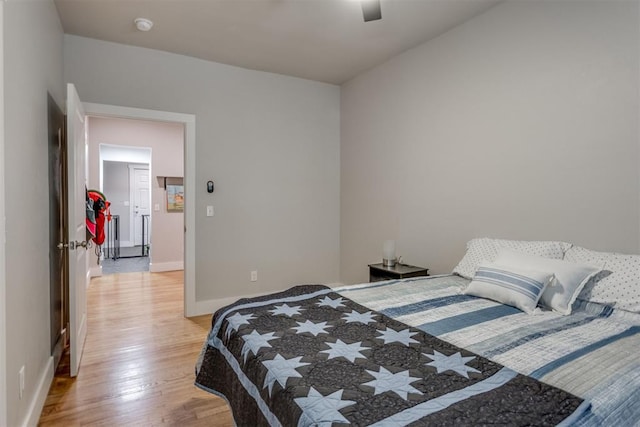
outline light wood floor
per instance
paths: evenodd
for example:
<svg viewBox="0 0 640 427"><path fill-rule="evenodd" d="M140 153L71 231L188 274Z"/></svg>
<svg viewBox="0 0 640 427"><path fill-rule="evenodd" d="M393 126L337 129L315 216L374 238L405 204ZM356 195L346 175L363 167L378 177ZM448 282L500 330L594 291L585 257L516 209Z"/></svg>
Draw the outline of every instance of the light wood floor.
<svg viewBox="0 0 640 427"><path fill-rule="evenodd" d="M129 426L133 425L234 426L228 406L224 400L194 387L194 366L209 328L211 315L187 319L183 317L183 272L115 274L92 279L88 292L88 332L79 375L74 379L68 378L68 362L55 376L40 418L40 426L63 425Z"/></svg>

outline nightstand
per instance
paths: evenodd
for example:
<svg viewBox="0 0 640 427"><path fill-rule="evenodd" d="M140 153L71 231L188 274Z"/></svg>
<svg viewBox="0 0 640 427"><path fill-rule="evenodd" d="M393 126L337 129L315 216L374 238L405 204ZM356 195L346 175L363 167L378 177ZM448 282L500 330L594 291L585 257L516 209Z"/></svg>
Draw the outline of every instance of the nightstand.
<svg viewBox="0 0 640 427"><path fill-rule="evenodd" d="M370 282L374 282L386 280L424 276L428 276L428 268L421 267L402 264L397 264L392 267L386 267L381 263L369 265L370 278Z"/></svg>

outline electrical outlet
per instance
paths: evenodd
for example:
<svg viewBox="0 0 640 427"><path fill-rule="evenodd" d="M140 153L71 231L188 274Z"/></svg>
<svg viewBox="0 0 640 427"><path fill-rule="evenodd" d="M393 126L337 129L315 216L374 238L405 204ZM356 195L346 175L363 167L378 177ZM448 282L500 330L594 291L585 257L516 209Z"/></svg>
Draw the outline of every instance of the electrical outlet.
<svg viewBox="0 0 640 427"><path fill-rule="evenodd" d="M23 397L25 385L25 367L24 365L20 368L19 373L19 399L22 399Z"/></svg>
<svg viewBox="0 0 640 427"><path fill-rule="evenodd" d="M256 282L258 279L258 272L256 271L251 271L250 279L252 282Z"/></svg>

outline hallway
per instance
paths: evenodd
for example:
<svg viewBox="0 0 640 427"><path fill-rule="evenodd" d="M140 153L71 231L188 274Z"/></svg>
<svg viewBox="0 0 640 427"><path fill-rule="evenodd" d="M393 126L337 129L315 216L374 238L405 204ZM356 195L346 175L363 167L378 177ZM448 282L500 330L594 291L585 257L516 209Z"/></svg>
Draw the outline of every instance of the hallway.
<svg viewBox="0 0 640 427"><path fill-rule="evenodd" d="M149 259L148 250L143 250L142 246L135 246L133 247L123 247L119 248L118 253L119 257L114 259L106 257L106 254L114 252L105 252L105 258L101 260L102 272L103 275L108 275L118 273L147 272L149 271L150 258Z"/></svg>
<svg viewBox="0 0 640 427"><path fill-rule="evenodd" d="M65 425L136 425L233 426L231 415L225 400L194 387L194 366L210 325L210 315L200 316L188 319L183 317L183 271L163 273L138 273L116 274L92 279L88 291L88 333L79 376L75 379L68 378L68 366L64 359L53 381L39 421L42 426Z"/></svg>

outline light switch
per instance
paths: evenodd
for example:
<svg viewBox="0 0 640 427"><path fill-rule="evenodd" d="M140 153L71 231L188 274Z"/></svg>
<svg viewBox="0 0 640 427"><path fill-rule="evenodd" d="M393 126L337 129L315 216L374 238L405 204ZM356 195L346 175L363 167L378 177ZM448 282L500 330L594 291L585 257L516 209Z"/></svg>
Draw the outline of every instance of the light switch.
<svg viewBox="0 0 640 427"><path fill-rule="evenodd" d="M160 204L154 204L154 211L160 211Z"/></svg>
<svg viewBox="0 0 640 427"><path fill-rule="evenodd" d="M130 204L131 203L127 200L124 201L124 206L129 206Z"/></svg>
<svg viewBox="0 0 640 427"><path fill-rule="evenodd" d="M209 205L208 207L207 205L206 215L209 217L213 217L214 215L214 210L213 206Z"/></svg>

